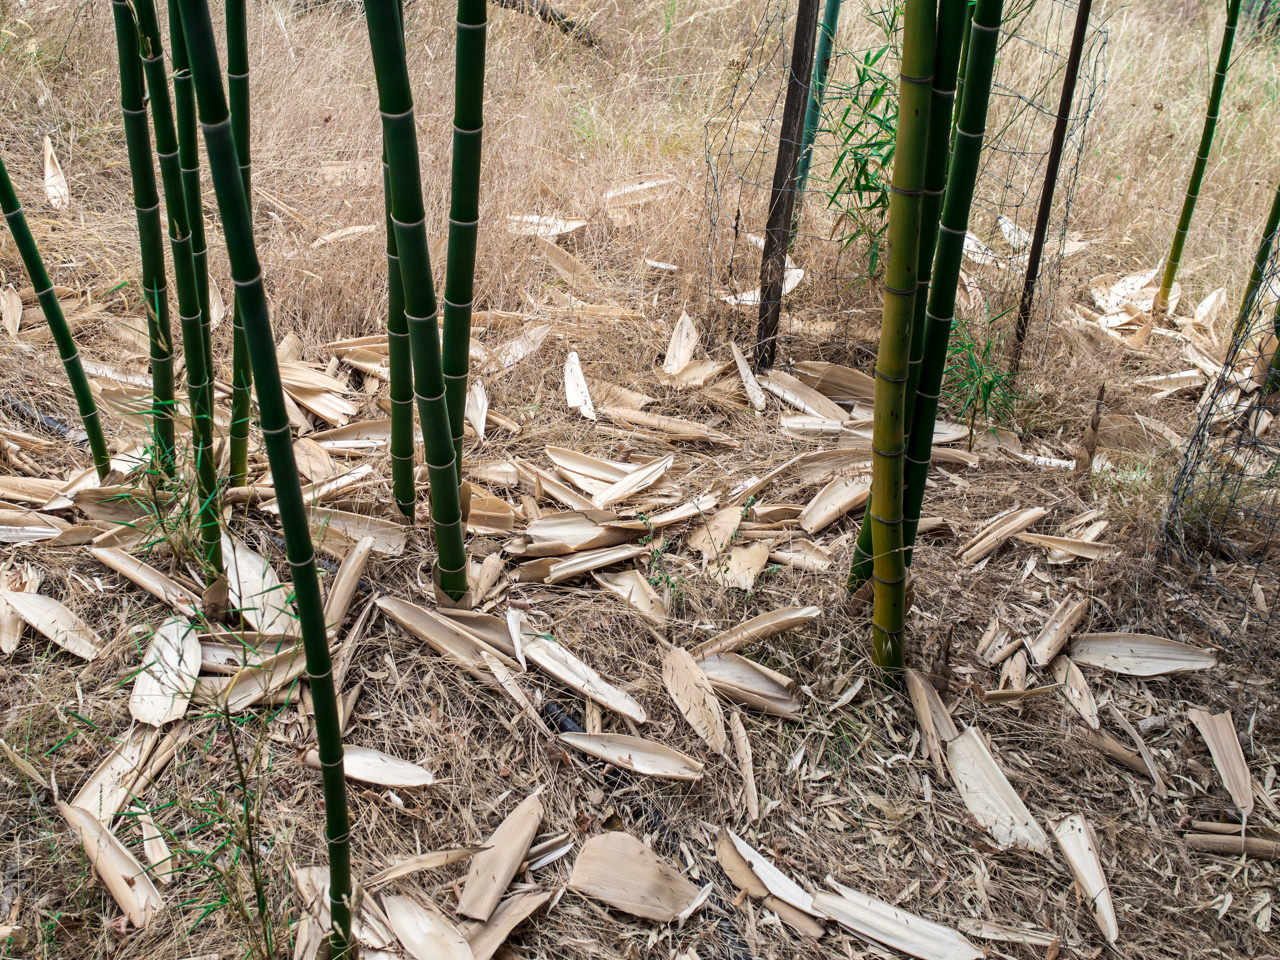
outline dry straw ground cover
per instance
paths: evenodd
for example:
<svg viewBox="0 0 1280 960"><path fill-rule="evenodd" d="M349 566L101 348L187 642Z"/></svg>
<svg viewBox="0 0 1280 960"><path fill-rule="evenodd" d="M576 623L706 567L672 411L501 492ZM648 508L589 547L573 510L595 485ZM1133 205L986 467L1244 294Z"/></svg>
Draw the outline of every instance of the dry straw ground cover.
<svg viewBox="0 0 1280 960"><path fill-rule="evenodd" d="M394 525L387 453L366 423L384 418L382 230L377 121L364 26L352 4L251 6L256 228L316 511L348 742L355 873L363 881L366 955L543 957L858 957L903 947L921 956L1274 956L1277 741L1273 652L1246 643L1220 649L1192 615L1213 617L1214 598L1159 559L1159 512L1204 380L1140 382L1212 364L1232 309L1192 311L1222 286L1234 301L1274 185L1276 52L1262 40L1243 45L1181 278L1184 322L1145 323L1141 274L1156 268L1190 163L1220 11L1192 3L1101 5L1111 27L1112 73L1077 196L1078 251L1040 367L1023 374L1017 420L1001 431L942 430L914 574L909 683L902 693L880 687L866 658L870 625L843 586L865 492L868 401L832 415L832 396L848 399L857 374L805 365L758 385L743 381L728 345L683 334L706 316L698 274L702 123L726 88L758 13L751 3L564 6L603 39L591 49L519 13L493 8L474 369L479 383L467 447L475 612L449 619L436 606L429 528ZM0 913L5 955L41 957L313 956L324 838L307 697L287 639L206 632L196 642L166 622L200 605L192 511L156 511L150 480L127 457L149 441L133 409L146 356L107 11L96 4L0 5L0 141L98 383L120 471L106 490L71 483L86 454L25 418L18 402L73 423L75 410L37 313L24 301L15 335L3 332L3 532ZM443 238L453 16L443 5L406 7L432 237ZM250 494L227 498L241 606L264 633L288 627L286 571L260 452ZM68 182L64 208L46 203L42 143L47 134ZM23 286L14 248L0 243L0 285ZM186 712L155 690L198 674ZM827 357L866 372L869 340ZM213 275L226 301L232 294L213 221ZM219 361L230 358L229 315L214 332ZM848 295L871 309L879 300L872 285Z"/></svg>

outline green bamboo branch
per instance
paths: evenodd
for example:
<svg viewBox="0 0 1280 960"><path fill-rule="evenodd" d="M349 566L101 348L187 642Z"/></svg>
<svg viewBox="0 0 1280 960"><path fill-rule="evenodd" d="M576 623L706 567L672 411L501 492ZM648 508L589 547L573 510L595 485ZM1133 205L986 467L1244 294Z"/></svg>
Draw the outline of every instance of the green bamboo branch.
<svg viewBox="0 0 1280 960"><path fill-rule="evenodd" d="M411 352L414 384L430 482L430 502L437 547L437 570L442 591L459 600L467 590L466 559L455 450L446 399L437 319L438 309L432 279L426 232L414 113L400 17L396 0L367 0L365 7L379 99L391 191L392 218L403 289Z"/></svg>
<svg viewBox="0 0 1280 960"><path fill-rule="evenodd" d="M63 313L55 290L40 255L2 158L0 156L0 205L53 337L75 398L83 424L98 477L103 480L110 471L110 456L103 433L100 416L71 331Z"/></svg>
<svg viewBox="0 0 1280 960"><path fill-rule="evenodd" d="M197 98L199 116L234 280L237 287L257 393L263 439L271 469L301 631L316 726L316 737L323 782L330 876L331 950L332 960L345 960L355 954L351 938L352 894L348 805L344 772L342 738L327 633L307 515L297 471L262 276L218 62L217 49L206 0L177 0Z"/></svg>
<svg viewBox="0 0 1280 960"><path fill-rule="evenodd" d="M234 140L246 198L251 196L250 127L250 103L246 0L228 0L226 8L227 63L229 106ZM229 442L230 486L240 486L247 482L248 441L252 407L251 393L252 373L245 340L240 308L237 300L233 308L232 408Z"/></svg>
<svg viewBox="0 0 1280 960"><path fill-rule="evenodd" d="M158 467L165 476L172 475L174 467L174 389L173 360L159 199L156 186L144 92L144 83L136 28L128 3L113 0L113 15L116 35L123 121L140 247L143 292L146 303L153 400L153 430L158 450Z"/></svg>
<svg viewBox="0 0 1280 960"><path fill-rule="evenodd" d="M170 97L159 24L153 0L131 0L140 42L140 54L145 75L168 221L168 230L178 302L196 465L198 517L203 555L213 580L223 575L217 468L213 445L214 397L211 359L205 349L204 326L181 169L175 123ZM114 0L117 9L124 8L124 15L130 15L126 0Z"/></svg>
<svg viewBox="0 0 1280 960"><path fill-rule="evenodd" d="M443 312L442 362L447 402L459 482L462 468L465 404L467 391L470 334L478 228L486 31L486 0L458 0L454 125L452 155L451 199Z"/></svg>
<svg viewBox="0 0 1280 960"><path fill-rule="evenodd" d="M904 412L917 275L933 74L936 8L933 0L908 0L905 4L898 115L888 228L888 254L881 333L875 371L872 494L865 521L872 531L875 605L873 616L873 662L883 671L897 676L906 664L904 647L906 575L903 534Z"/></svg>
<svg viewBox="0 0 1280 960"><path fill-rule="evenodd" d="M1190 224L1202 184L1215 132L1241 4L1241 0L1227 0L1227 15L1197 155L1158 293L1154 299L1153 311L1161 312L1167 309L1171 290L1181 259Z"/></svg>
<svg viewBox="0 0 1280 960"><path fill-rule="evenodd" d="M972 19L965 78L932 273L928 299L920 376L907 453L905 531L908 564L918 526L932 450L933 434L955 307L963 250L980 163L1000 31L1003 0L978 0Z"/></svg>

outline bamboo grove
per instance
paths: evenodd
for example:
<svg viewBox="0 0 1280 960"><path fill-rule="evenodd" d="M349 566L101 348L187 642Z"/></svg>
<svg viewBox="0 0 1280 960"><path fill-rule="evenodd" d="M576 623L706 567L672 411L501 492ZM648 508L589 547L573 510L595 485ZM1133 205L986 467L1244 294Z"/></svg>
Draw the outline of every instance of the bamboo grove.
<svg viewBox="0 0 1280 960"><path fill-rule="evenodd" d="M249 47L246 0L228 0L225 19L227 62L225 84L208 0L168 0L168 60L154 0L112 0L120 101L141 264L139 307L145 313L151 378L148 420L153 471L161 495L179 499L184 450L191 450L200 557L208 583L218 585L226 575L221 501L225 488L247 483L253 414L252 388L284 540L316 723L325 797L330 875L331 957L351 956L351 869L341 730L308 508L302 491L255 239L251 198ZM458 8L452 186L441 347L436 296L432 280L401 5L395 0L369 0L366 12L384 134L392 475L396 506L410 524L416 516L414 397L418 408L437 551L435 579L445 599L462 600L467 590L461 472L479 207L486 14L485 0L460 0ZM80 413L98 478L107 478L112 461L94 392L7 170L0 157L0 204L59 352ZM199 154L201 131L235 289L232 329L231 413L222 477L215 423L215 364L206 223ZM162 221L167 225L186 389L187 417L179 412ZM226 590L206 592L206 619L226 617L219 602Z"/></svg>

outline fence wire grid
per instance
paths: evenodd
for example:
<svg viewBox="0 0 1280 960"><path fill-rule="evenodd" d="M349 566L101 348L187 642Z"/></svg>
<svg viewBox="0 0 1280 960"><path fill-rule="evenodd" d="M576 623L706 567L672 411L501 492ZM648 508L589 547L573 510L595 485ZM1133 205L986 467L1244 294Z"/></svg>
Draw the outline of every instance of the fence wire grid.
<svg viewBox="0 0 1280 960"><path fill-rule="evenodd" d="M797 199L796 229L790 252L779 333L779 360L824 359L854 364L873 355L879 324L883 259L877 238L887 206L897 94L901 4L845 0L842 6L807 188ZM958 322L980 321L982 338L1000 337L1016 313L1025 273L1026 252L1036 217L1077 7L1075 0L1022 0L1006 12L958 302ZM769 0L723 104L706 125L705 278L713 329L742 343L754 343L758 318L760 256L778 142L795 17L792 0ZM1071 206L1090 116L1104 89L1107 30L1091 18L1073 102L1026 351L1028 358L1036 356L1035 335L1046 327L1068 239Z"/></svg>
<svg viewBox="0 0 1280 960"><path fill-rule="evenodd" d="M1280 622L1280 569L1275 562L1280 553L1280 372L1276 367L1277 330L1280 323L1280 256L1271 255L1254 300L1237 321L1221 372L1207 387L1201 399L1196 426L1189 437L1164 520L1165 535L1170 548L1210 587L1210 600L1186 593L1174 599L1227 645L1250 657L1271 659Z"/></svg>

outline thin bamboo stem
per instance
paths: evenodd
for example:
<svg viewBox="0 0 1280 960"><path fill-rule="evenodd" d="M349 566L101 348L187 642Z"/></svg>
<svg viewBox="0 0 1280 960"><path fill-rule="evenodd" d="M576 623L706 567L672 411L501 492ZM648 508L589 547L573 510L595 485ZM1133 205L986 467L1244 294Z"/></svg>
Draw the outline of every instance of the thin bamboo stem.
<svg viewBox="0 0 1280 960"><path fill-rule="evenodd" d="M223 576L219 492L213 442L214 395L211 359L205 350L204 325L179 156L179 150L157 15L153 0L131 0L141 43L140 49L150 105L168 221L168 227L183 344L196 464L198 518L203 556L213 579ZM127 6L122 0L114 0L121 6Z"/></svg>
<svg viewBox="0 0 1280 960"><path fill-rule="evenodd" d="M99 412L75 342L52 283L40 255L2 158L0 156L0 206L46 319L77 403L98 477L103 480L110 471L110 456L104 436Z"/></svg>
<svg viewBox="0 0 1280 960"><path fill-rule="evenodd" d="M202 319L202 335L211 378L213 369L212 324L205 229L199 157L199 145L194 86L188 65L188 58L181 21L175 0L168 0L168 13L173 69L172 75L180 167L188 224L192 238L192 251Z"/></svg>
<svg viewBox="0 0 1280 960"><path fill-rule="evenodd" d="M348 811L341 730L326 627L305 506L298 477L262 277L218 63L216 44L206 0L178 0L208 159L234 279L242 307L245 331L257 389L263 439L270 464L305 652L324 793L330 876L331 958L346 960L356 949L351 939L352 895Z"/></svg>
<svg viewBox="0 0 1280 960"><path fill-rule="evenodd" d="M402 281L411 352L414 384L430 482L430 501L437 548L436 568L441 589L454 600L463 597L467 588L466 556L457 467L445 393L437 319L438 313L427 241L413 104L399 12L396 0L367 0L365 7L377 85L391 191L392 220Z"/></svg>
<svg viewBox="0 0 1280 960"><path fill-rule="evenodd" d="M1181 259L1190 224L1202 184L1214 136L1240 10L1241 0L1227 0L1227 15L1197 155L1159 289L1153 303L1153 311L1160 312L1167 310L1172 287Z"/></svg>
<svg viewBox="0 0 1280 960"><path fill-rule="evenodd" d="M157 448L158 467L165 476L172 475L174 466L174 385L172 348L159 199L156 188L137 31L128 3L113 0L113 16L116 36L123 122L140 247L143 297L146 305L153 399L152 428Z"/></svg>
<svg viewBox="0 0 1280 960"><path fill-rule="evenodd" d="M486 0L459 0L457 10L457 35L450 216L443 311L442 361L448 411L459 484L462 470L465 402L468 388L469 348L479 216L479 192L482 137L486 28Z"/></svg>
<svg viewBox="0 0 1280 960"><path fill-rule="evenodd" d="M246 0L228 0L226 8L227 62L228 92L233 137L246 198L251 198L250 121L250 99ZM237 301L233 309L232 410L229 444L230 468L230 486L240 486L247 482L248 441L252 409L251 404L252 371L244 334L240 308Z"/></svg>
<svg viewBox="0 0 1280 960"><path fill-rule="evenodd" d="M1249 315L1262 280L1266 265L1270 258L1277 230L1280 229L1280 187L1278 187L1265 224L1262 238L1259 245L1234 328L1233 335L1239 337L1247 328Z"/></svg>
<svg viewBox="0 0 1280 960"><path fill-rule="evenodd" d="M909 0L905 3L898 114L888 227L888 259L880 341L876 364L872 454L872 499L864 521L872 529L874 594L873 631L873 662L890 676L898 676L905 665L905 620L906 570L903 534L904 417L913 310L917 289L921 218L933 80L936 7L933 0Z"/></svg>
<svg viewBox="0 0 1280 960"><path fill-rule="evenodd" d="M414 470L414 400L409 332L405 312L404 294L392 215L390 169L383 151L383 175L386 230L386 251L388 275L388 317L387 322L389 361L391 438L390 445L393 495L400 512L412 521L415 516L416 494Z"/></svg>
<svg viewBox="0 0 1280 960"><path fill-rule="evenodd" d="M803 137L797 175L797 208L803 201L811 166L814 143L821 120L822 106L842 0L826 0L817 43L817 48L805 117Z"/></svg>

